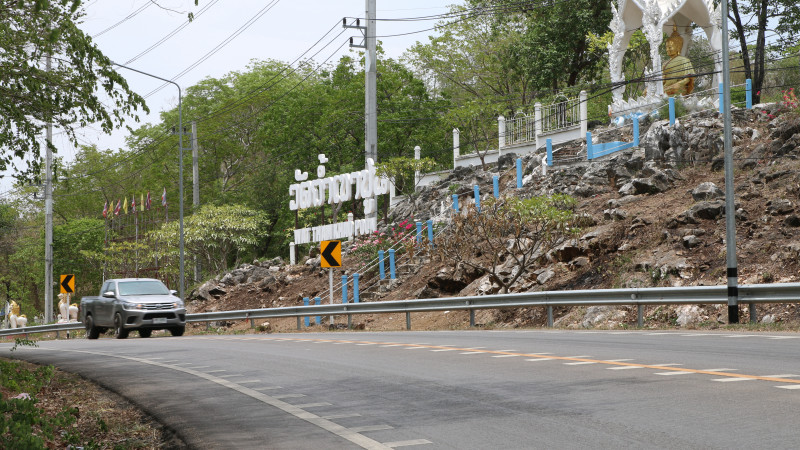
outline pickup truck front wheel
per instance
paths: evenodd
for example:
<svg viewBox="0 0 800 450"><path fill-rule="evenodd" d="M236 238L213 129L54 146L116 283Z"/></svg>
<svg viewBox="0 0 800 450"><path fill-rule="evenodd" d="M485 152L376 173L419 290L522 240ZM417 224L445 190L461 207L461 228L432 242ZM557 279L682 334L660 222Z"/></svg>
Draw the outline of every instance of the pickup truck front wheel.
<svg viewBox="0 0 800 450"><path fill-rule="evenodd" d="M171 331L172 336L181 336L184 334L185 330L185 326L180 326L176 327L170 328L170 333Z"/></svg>
<svg viewBox="0 0 800 450"><path fill-rule="evenodd" d="M116 313L114 317L114 337L118 339L124 339L128 337L129 331L123 327L123 322L122 317L120 313Z"/></svg>
<svg viewBox="0 0 800 450"><path fill-rule="evenodd" d="M100 332L98 327L94 326L94 321L92 315L86 315L85 321L86 335L87 339L98 339Z"/></svg>

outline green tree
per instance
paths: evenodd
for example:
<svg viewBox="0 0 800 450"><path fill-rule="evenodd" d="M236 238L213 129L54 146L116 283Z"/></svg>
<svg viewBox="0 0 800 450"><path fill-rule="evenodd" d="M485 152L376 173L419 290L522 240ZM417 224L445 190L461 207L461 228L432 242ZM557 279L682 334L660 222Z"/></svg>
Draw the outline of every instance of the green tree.
<svg viewBox="0 0 800 450"><path fill-rule="evenodd" d="M121 125L127 116L134 116L138 108L146 108L143 98L129 89L126 80L115 71L110 61L76 25L83 14L80 0L0 0L0 76L0 95L4 100L0 109L0 145L9 150L0 154L0 170L5 170L14 157L26 159L29 165L27 171L37 175L41 148L39 140L47 121L62 130L77 145L75 129L95 122L105 133ZM51 70L47 69L48 56L51 62Z"/></svg>

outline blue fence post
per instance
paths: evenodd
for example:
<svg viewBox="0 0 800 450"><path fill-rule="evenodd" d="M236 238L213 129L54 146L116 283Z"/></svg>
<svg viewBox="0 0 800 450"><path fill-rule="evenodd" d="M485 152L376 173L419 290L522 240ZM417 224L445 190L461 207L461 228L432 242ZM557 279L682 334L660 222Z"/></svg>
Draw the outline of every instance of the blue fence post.
<svg viewBox="0 0 800 450"><path fill-rule="evenodd" d="M750 79L746 79L746 108L748 109L752 109L752 80Z"/></svg>
<svg viewBox="0 0 800 450"><path fill-rule="evenodd" d="M675 98L670 96L669 101L669 120L670 126L674 126L675 124L675 114L676 116L675 107Z"/></svg>
<svg viewBox="0 0 800 450"><path fill-rule="evenodd" d="M516 162L517 182L517 189L521 189L523 185L522 178L523 178L522 173L522 160L521 158L517 158Z"/></svg>
<svg viewBox="0 0 800 450"><path fill-rule="evenodd" d="M453 210L456 212L460 211L459 210L458 199L458 195L454 194L452 195L453 203Z"/></svg>
<svg viewBox="0 0 800 450"><path fill-rule="evenodd" d="M390 277L393 281L396 277L395 266L395 249L389 249L389 259L390 273Z"/></svg>
<svg viewBox="0 0 800 450"><path fill-rule="evenodd" d="M552 143L552 139L548 138L547 140L546 138L547 163L548 167L553 165L553 156Z"/></svg>
<svg viewBox="0 0 800 450"><path fill-rule="evenodd" d="M493 175L493 193L495 198L499 198L499 177L495 175L494 177Z"/></svg>
<svg viewBox="0 0 800 450"><path fill-rule="evenodd" d="M305 318L304 316L304 321L305 327L309 327L310 325L310 319L307 315ZM303 300L304 307L305 306L309 306L310 300L308 297L304 297Z"/></svg>
<svg viewBox="0 0 800 450"><path fill-rule="evenodd" d="M421 237L422 235L422 223L420 222L416 222L416 229L417 231L416 236L416 240L417 244L420 244L422 239Z"/></svg>
<svg viewBox="0 0 800 450"><path fill-rule="evenodd" d="M429 243L432 247L434 238L433 231L433 221L431 220L427 220L426 225L427 223L427 231L429 242Z"/></svg>
<svg viewBox="0 0 800 450"><path fill-rule="evenodd" d="M592 136L591 132L587 132L586 135L587 155L587 159L589 160L593 159L592 137Z"/></svg>
<svg viewBox="0 0 800 450"><path fill-rule="evenodd" d="M353 293L354 303L359 303L360 301L359 284L359 274L354 272L353 277Z"/></svg>
<svg viewBox="0 0 800 450"><path fill-rule="evenodd" d="M348 303L348 289L347 282L348 284L348 279L347 275L342 275L342 303Z"/></svg>
<svg viewBox="0 0 800 450"><path fill-rule="evenodd" d="M315 305L321 305L321 298L319 297L315 297L314 300ZM315 316L315 322L318 326L321 322L321 316Z"/></svg>
<svg viewBox="0 0 800 450"><path fill-rule="evenodd" d="M633 146L639 146L640 139L639 132L640 125L639 122L639 118L640 117L636 116L633 121Z"/></svg>
<svg viewBox="0 0 800 450"><path fill-rule="evenodd" d="M480 213L480 197L479 186L475 184L474 189L474 194L476 211Z"/></svg>
<svg viewBox="0 0 800 450"><path fill-rule="evenodd" d="M379 250L378 252L379 266L379 272L380 278L381 280L385 279L385 264L384 262L385 258L385 254L384 250Z"/></svg>
<svg viewBox="0 0 800 450"><path fill-rule="evenodd" d="M720 114L723 114L725 105L724 104L723 83L719 83L719 110Z"/></svg>

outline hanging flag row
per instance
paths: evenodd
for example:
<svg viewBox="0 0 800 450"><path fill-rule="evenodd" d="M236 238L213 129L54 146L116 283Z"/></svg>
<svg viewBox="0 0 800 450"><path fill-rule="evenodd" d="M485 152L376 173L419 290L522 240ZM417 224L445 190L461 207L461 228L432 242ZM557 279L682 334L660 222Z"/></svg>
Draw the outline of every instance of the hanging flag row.
<svg viewBox="0 0 800 450"><path fill-rule="evenodd" d="M118 200L116 204L112 201L110 205L108 201L106 201L102 211L103 218L107 218L110 216L118 216L122 213L127 215L129 212L128 205L129 205L127 196L122 200ZM140 201L138 205L135 199L135 195L131 197L130 208L133 213L137 212L137 205L140 211L151 210L151 195L149 191L146 195L140 193ZM163 207L167 207L166 189L165 187L162 194L161 203Z"/></svg>

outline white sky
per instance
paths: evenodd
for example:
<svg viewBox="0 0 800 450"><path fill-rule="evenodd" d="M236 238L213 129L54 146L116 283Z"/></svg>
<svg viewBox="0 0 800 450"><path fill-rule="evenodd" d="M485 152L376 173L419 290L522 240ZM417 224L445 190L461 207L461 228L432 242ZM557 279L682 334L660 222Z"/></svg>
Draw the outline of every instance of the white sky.
<svg viewBox="0 0 800 450"><path fill-rule="evenodd" d="M147 0L84 0L86 15L80 27L92 37L101 50L114 61L163 78L171 79L206 55L242 26L260 15L248 28L209 58L175 81L185 90L206 77L218 78L231 71L243 70L252 59L275 59L289 63L298 58L333 27L333 31L309 55L342 31L341 22L343 17L365 17L365 0L200 0L198 6L194 6L194 0L157 0L159 4L177 12L165 10ZM378 20L377 34L388 57L399 58L406 49L418 41L426 42L436 21L406 21L386 22ZM428 16L447 12L450 4L461 4L462 0L377 0L377 19ZM143 123L159 123L159 112L176 107L178 102L177 88L171 84L146 99L151 115L139 115ZM100 148L118 149L125 146L124 138L127 133L124 129L107 136L100 132L98 127L88 127L78 131L82 144L95 144ZM126 77L132 90L144 95L161 85L161 81L120 68L119 73ZM349 37L356 37L355 42L360 42L360 31L349 28L313 59L322 62ZM187 21L188 11L195 12L195 20L178 33L145 55L130 63L126 63ZM54 132L54 144L69 162L77 152L56 128ZM0 182L0 197L11 188L10 170ZM98 34L145 7L134 16L102 34ZM346 43L335 55L346 54L350 49ZM389 37L389 35L411 33L405 36ZM269 10L262 15L258 13L265 8ZM130 121L133 128L141 125Z"/></svg>

